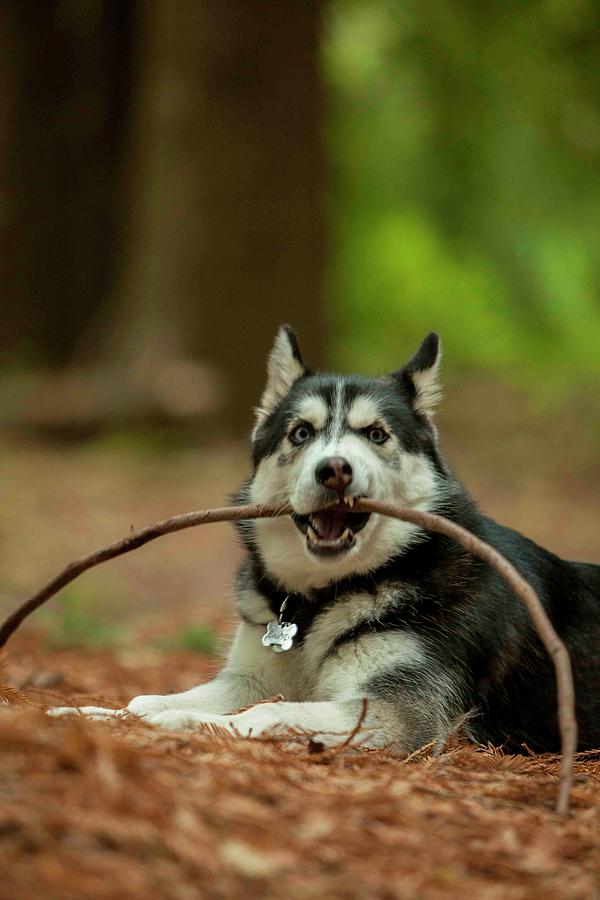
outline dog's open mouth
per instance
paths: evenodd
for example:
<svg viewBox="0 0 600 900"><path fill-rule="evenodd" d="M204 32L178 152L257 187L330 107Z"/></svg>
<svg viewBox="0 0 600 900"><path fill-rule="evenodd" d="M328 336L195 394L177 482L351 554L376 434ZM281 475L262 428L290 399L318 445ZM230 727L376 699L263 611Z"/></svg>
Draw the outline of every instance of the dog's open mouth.
<svg viewBox="0 0 600 900"><path fill-rule="evenodd" d="M353 512L343 508L336 508L319 511L308 515L293 514L292 518L296 526L306 537L308 550L317 555L335 555L348 551L355 543L355 536L366 524L370 517L369 513Z"/></svg>

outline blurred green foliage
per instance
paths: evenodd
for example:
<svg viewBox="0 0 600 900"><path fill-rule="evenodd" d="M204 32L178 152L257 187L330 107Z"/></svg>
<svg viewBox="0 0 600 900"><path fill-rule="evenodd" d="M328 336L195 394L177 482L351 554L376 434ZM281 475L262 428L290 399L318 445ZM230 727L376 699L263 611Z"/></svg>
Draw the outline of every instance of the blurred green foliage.
<svg viewBox="0 0 600 900"><path fill-rule="evenodd" d="M114 647L123 637L121 629L109 625L101 621L93 611L97 599L80 590L66 588L56 600L57 609L45 610L46 634L45 640L48 646L54 649L67 649L79 647Z"/></svg>
<svg viewBox="0 0 600 900"><path fill-rule="evenodd" d="M215 655L217 651L217 634L211 627L201 624L188 626L172 637L156 639L153 643L154 647L165 652L180 650L211 656Z"/></svg>
<svg viewBox="0 0 600 900"><path fill-rule="evenodd" d="M448 349L448 362L457 369L475 368L504 374L520 383L542 383L559 394L575 381L600 374L600 177L600 6L592 0L548 0L477 3L467 0L331 0L326 17L322 64L330 93L328 140L335 175L332 208L335 257L329 285L335 362L346 367L382 371L399 365L429 329L440 330Z"/></svg>
<svg viewBox="0 0 600 900"><path fill-rule="evenodd" d="M179 636L178 641L178 645L180 649L198 653L205 655L215 655L217 646L217 639L215 631L208 626L192 625L183 630Z"/></svg>

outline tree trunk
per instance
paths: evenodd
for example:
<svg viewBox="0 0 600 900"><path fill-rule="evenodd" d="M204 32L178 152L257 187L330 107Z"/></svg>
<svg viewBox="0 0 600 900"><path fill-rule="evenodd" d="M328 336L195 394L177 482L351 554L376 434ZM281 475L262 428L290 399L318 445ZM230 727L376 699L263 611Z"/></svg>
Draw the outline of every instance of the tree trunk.
<svg viewBox="0 0 600 900"><path fill-rule="evenodd" d="M86 324L103 299L113 274L119 217L114 214L119 186L119 162L128 110L134 5L116 0L43 0L12 0L2 7L3 48L10 63L8 125L10 189L5 192L5 207L8 224L4 246L7 260L4 301L10 329L0 341L0 348L52 366L65 364Z"/></svg>
<svg viewBox="0 0 600 900"><path fill-rule="evenodd" d="M149 383L164 366L190 375L174 382L183 407L191 412L217 406L235 433L247 430L262 387L266 355L278 324L290 320L297 326L311 363L320 364L323 358L323 160L320 132L321 103L317 53L318 12L316 3L285 0L273 5L219 0L191 3L187 0L164 0L142 7L141 63L131 166L131 225L126 257L111 316L111 354L128 361L137 382ZM220 394L213 404L207 396L185 399L186 392L206 393L207 388ZM188 359L209 365L195 372Z"/></svg>
<svg viewBox="0 0 600 900"><path fill-rule="evenodd" d="M322 96L318 65L319 3L282 0L275 4L241 3L231 0L206 0L207 20L204 50L207 78L207 112L204 151L206 163L204 271L196 290L203 312L187 320L197 351L224 366L231 394L228 418L239 429L249 428L251 407L257 403L264 377L266 355L278 324L289 321L297 329L304 354L311 365L322 365L324 354L324 291L323 278L325 254L324 192L324 159L321 134Z"/></svg>
<svg viewBox="0 0 600 900"><path fill-rule="evenodd" d="M318 0L240 3L236 0L156 0L149 2L70 0L13 0L9 7L16 37L18 126L14 152L16 216L12 294L22 328L42 363L71 365L52 381L42 370L29 401L20 400L18 410L39 408L50 421L108 421L112 418L195 415L218 411L233 433L247 432L263 385L266 356L278 325L288 320L297 327L308 362L318 366L323 360L324 167L321 140L321 92L318 68Z"/></svg>

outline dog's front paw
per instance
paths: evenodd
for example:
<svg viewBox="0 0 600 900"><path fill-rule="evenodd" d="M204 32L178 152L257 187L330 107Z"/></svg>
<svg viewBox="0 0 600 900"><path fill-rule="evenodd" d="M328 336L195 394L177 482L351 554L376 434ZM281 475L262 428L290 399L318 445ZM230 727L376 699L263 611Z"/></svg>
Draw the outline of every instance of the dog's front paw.
<svg viewBox="0 0 600 900"><path fill-rule="evenodd" d="M181 709L169 709L147 714L144 718L146 722L166 730L179 731L202 731L203 727L224 729L230 731L230 717L226 716Z"/></svg>
<svg viewBox="0 0 600 900"><path fill-rule="evenodd" d="M46 714L52 717L58 717L78 715L94 720L102 720L110 718L122 718L128 715L127 709L115 709L90 706L84 707L54 707L46 710Z"/></svg>
<svg viewBox="0 0 600 900"><path fill-rule="evenodd" d="M140 695L132 699L127 707L127 711L131 714L151 721L151 717L155 714L168 710L173 707L173 697L169 695Z"/></svg>

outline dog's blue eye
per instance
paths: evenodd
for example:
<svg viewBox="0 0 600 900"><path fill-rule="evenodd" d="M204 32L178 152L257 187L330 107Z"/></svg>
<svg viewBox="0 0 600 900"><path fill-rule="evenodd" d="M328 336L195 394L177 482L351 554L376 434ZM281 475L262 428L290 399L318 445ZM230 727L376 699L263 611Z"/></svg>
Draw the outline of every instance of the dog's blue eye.
<svg viewBox="0 0 600 900"><path fill-rule="evenodd" d="M366 430L366 434L369 440L374 443L378 444L382 444L387 441L389 436L386 431L382 428L377 426L372 426Z"/></svg>
<svg viewBox="0 0 600 900"><path fill-rule="evenodd" d="M309 425L305 423L297 425L290 433L289 436L291 443L297 446L302 444L309 440L314 435L314 429Z"/></svg>

